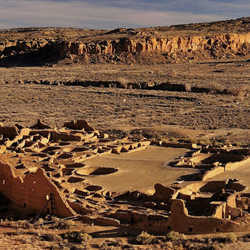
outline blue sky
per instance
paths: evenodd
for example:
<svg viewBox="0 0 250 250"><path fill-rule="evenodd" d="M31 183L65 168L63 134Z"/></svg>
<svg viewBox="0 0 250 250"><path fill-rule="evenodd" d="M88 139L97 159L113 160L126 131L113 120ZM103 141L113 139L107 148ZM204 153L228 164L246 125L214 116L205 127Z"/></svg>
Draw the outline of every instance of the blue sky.
<svg viewBox="0 0 250 250"><path fill-rule="evenodd" d="M89 0L85 1L77 0L0 0L0 28L38 26L70 26L86 28L101 28L130 27L155 26L159 26L197 22L206 22L227 19L236 18L244 16L250 16L250 0L133 0Z"/></svg>

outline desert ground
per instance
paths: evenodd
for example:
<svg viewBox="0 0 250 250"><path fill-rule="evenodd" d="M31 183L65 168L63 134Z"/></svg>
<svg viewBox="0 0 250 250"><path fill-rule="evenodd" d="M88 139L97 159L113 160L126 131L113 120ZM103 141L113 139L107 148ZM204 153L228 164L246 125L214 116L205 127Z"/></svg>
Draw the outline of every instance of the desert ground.
<svg viewBox="0 0 250 250"><path fill-rule="evenodd" d="M31 216L26 209L38 200L33 197L24 201L23 214L14 206L6 207L5 199L1 198L0 249L236 249L250 249L250 219L249 215L250 201L249 191L250 185L249 151L250 141L250 63L249 44L235 47L240 51L232 52L230 43L229 49L214 52L216 56L204 58L194 52L194 59L186 61L187 54L180 59L179 54L171 61L156 60L153 52L146 57L126 62L122 53L121 61L116 62L103 58L83 60L82 50L78 58L75 52L60 60L36 64L19 62L27 48L15 57L18 50L14 45L0 55L0 97L1 169L9 168L10 173L0 172L0 193L18 203L23 198L17 197L19 190L13 192L5 189L6 180L19 178L24 186L29 178L40 178L59 195L61 204L66 207L64 213L50 206L50 212L37 212ZM201 33L213 36L224 34L246 34L249 30L249 18L226 22L227 29L223 30L225 23L200 24L127 30L100 31L71 29L27 29L7 30L0 32L0 46L18 40L29 40L30 35L35 39L50 40L63 39L86 43L129 38L144 39L145 34L159 38L182 36L197 36ZM191 225L183 229L174 216L177 212L169 206L182 200L188 213L180 224L184 224L195 218L204 217L215 221L220 225L208 230ZM209 200L218 213L209 214L203 206ZM20 186L20 190L29 196L30 188ZM171 216L176 219L176 230L172 231L174 223L170 221ZM152 225L148 222L151 215L157 217ZM224 196L235 199L232 205ZM38 187L36 193L43 192L43 187ZM80 125L83 120L90 125ZM72 216L58 216L66 213ZM81 121L70 124L64 122ZM199 209L199 200L203 201ZM137 221L136 216L143 218ZM155 60L149 61L150 56Z"/></svg>
<svg viewBox="0 0 250 250"><path fill-rule="evenodd" d="M139 128L151 129L164 135L182 137L194 137L198 134L200 139L214 137L221 139L227 135L227 140L249 143L249 93L247 88L250 77L250 65L248 61L241 62L198 64L157 65L153 66L143 65L137 66L115 65L58 66L51 68L43 67L1 68L1 121L11 123L20 123L24 125L30 125L36 118L57 126L67 120L85 118L97 128L106 129L115 129L129 131ZM53 81L72 82L77 79L83 81L113 81L125 78L127 82L151 82L164 82L186 84L194 84L200 87L209 87L213 93L201 93L153 90L127 89L95 87L85 87L77 86L25 84L25 81ZM231 88L236 91L236 95L216 94L216 89ZM246 91L241 93L241 88Z"/></svg>

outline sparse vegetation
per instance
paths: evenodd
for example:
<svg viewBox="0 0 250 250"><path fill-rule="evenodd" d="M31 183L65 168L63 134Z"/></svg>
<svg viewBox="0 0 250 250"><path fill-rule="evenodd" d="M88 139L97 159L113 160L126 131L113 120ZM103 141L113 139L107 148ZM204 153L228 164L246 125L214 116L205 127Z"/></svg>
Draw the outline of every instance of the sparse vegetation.
<svg viewBox="0 0 250 250"><path fill-rule="evenodd" d="M217 81L211 81L207 83L207 87L210 93L219 94L225 93L226 87L221 83Z"/></svg>
<svg viewBox="0 0 250 250"><path fill-rule="evenodd" d="M247 85L240 85L242 86L232 87L230 88L226 91L230 94L236 97L241 101L242 101L248 97L250 92L250 87Z"/></svg>
<svg viewBox="0 0 250 250"><path fill-rule="evenodd" d="M236 237L235 233L231 233L227 235L227 237L229 240L229 241L233 243L237 241L237 235Z"/></svg>
<svg viewBox="0 0 250 250"><path fill-rule="evenodd" d="M152 235L148 233L143 231L143 232L140 233L136 238L136 242L140 244L151 244L153 242L154 238L154 236L152 236Z"/></svg>
<svg viewBox="0 0 250 250"><path fill-rule="evenodd" d="M167 239L171 240L172 241L176 241L185 239L185 235L178 232L172 231L170 231L167 235Z"/></svg>
<svg viewBox="0 0 250 250"><path fill-rule="evenodd" d="M62 234L63 239L67 239L69 242L78 243L86 243L92 239L92 237L88 234L84 232L80 231L70 231L72 232L68 232L64 234Z"/></svg>

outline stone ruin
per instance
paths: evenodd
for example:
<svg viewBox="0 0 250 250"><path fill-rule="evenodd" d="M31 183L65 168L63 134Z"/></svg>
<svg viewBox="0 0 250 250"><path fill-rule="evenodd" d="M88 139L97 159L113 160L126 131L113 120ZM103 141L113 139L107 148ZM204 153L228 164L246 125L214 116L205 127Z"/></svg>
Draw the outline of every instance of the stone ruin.
<svg viewBox="0 0 250 250"><path fill-rule="evenodd" d="M215 148L205 146L188 144L175 144L136 139L132 137L123 136L117 137L94 129L84 120L66 122L63 127L53 129L49 126L39 121L28 129L19 125L13 126L0 125L1 144L0 142L0 192L2 196L0 206L5 206L19 212L23 215L43 215L50 214L63 217L79 216L80 220L84 223L106 226L126 227L137 232L144 231L157 234L164 234L172 230L183 233L203 233L245 231L250 230L250 193L246 193L246 187L237 180L230 179L218 181L211 180L214 176L229 170L233 170L250 162L249 149L241 149ZM162 147L185 147L191 149L186 155L171 163L173 168L190 167L198 169L199 173L188 176L184 176L170 186L155 183L155 191L151 196L137 191L130 191L120 194L104 190L102 186L90 184L85 177L91 175L98 175L113 174L119 170L107 167L89 168L85 163L87 159L107 154L123 154L148 148L152 143Z"/></svg>

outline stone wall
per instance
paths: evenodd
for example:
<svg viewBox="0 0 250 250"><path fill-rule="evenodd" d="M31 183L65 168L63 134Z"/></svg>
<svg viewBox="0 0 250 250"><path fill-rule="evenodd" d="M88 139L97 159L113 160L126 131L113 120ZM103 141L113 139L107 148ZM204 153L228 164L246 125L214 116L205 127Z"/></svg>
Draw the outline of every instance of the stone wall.
<svg viewBox="0 0 250 250"><path fill-rule="evenodd" d="M169 224L172 230L177 231L183 233L205 233L220 232L224 232L241 231L241 226L238 224L230 220L222 219L213 217L199 216L192 216L188 215L188 212L186 208L183 200L176 199L172 201L171 211L171 215L169 218ZM218 209L223 210L223 206Z"/></svg>
<svg viewBox="0 0 250 250"><path fill-rule="evenodd" d="M55 185L51 183L44 173L43 169L38 169L36 172L27 174L23 177L16 177L13 171L4 158L4 156L0 156L0 192L8 198L13 204L17 208L28 214L52 213L58 216L64 217L71 216L77 214L70 207L67 202L60 193ZM54 204L51 208L51 198Z"/></svg>

